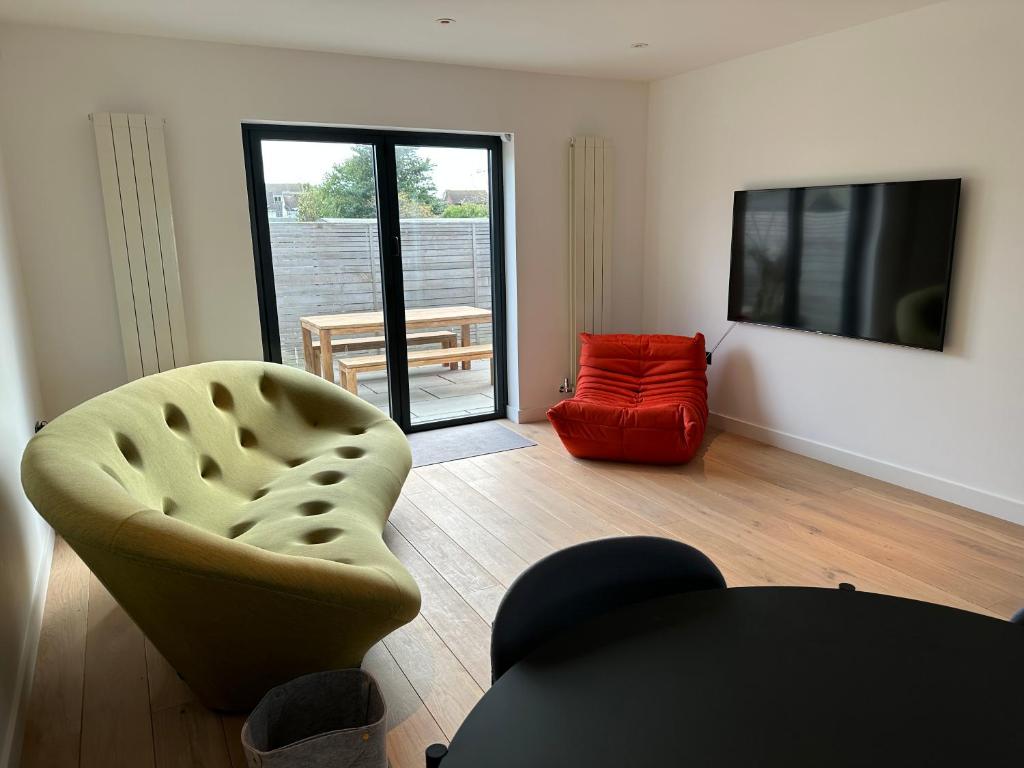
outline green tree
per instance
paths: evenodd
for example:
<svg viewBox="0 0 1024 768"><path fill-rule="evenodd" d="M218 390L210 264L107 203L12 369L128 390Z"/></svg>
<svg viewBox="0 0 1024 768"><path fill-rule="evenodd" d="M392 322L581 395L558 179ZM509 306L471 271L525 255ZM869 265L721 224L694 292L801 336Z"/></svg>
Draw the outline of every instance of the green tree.
<svg viewBox="0 0 1024 768"><path fill-rule="evenodd" d="M489 214L488 205L484 203L463 203L461 204L448 205L443 211L441 215L445 218L487 218Z"/></svg>
<svg viewBox="0 0 1024 768"><path fill-rule="evenodd" d="M297 211L298 219L302 221L316 221L329 216L328 205L320 185L303 184L301 193L297 202Z"/></svg>
<svg viewBox="0 0 1024 768"><path fill-rule="evenodd" d="M327 218L374 218L376 214L376 199L373 148L365 145L354 146L353 155L344 161L334 165L319 184L305 186L298 200L298 215L300 220L311 221ZM420 156L415 147L397 147L396 162L398 176L400 215L411 217L426 217L439 215L446 205L439 198L432 178L433 162L428 158Z"/></svg>
<svg viewBox="0 0 1024 768"><path fill-rule="evenodd" d="M397 147L396 152L396 160L400 206L400 212L403 196L410 202L418 205L429 211L428 215L438 215L445 209L445 202L439 198L432 176L434 164L430 159L420 156L415 147Z"/></svg>

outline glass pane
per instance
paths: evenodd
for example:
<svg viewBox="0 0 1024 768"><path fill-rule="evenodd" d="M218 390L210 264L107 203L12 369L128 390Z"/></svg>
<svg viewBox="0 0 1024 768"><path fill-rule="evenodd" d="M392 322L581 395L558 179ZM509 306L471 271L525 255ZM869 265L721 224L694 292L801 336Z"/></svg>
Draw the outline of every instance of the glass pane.
<svg viewBox="0 0 1024 768"><path fill-rule="evenodd" d="M282 363L314 372L348 389L389 414L382 303L381 268L373 146L330 142L265 140L261 145L263 160Z"/></svg>
<svg viewBox="0 0 1024 768"><path fill-rule="evenodd" d="M396 157L409 366L411 424L415 425L495 412L491 310L492 306L489 150L481 149L397 146Z"/></svg>

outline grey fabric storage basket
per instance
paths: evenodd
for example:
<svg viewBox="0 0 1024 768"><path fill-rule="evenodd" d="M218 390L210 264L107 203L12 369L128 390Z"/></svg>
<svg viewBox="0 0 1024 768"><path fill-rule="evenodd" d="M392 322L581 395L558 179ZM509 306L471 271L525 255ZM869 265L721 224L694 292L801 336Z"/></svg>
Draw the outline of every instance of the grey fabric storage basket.
<svg viewBox="0 0 1024 768"><path fill-rule="evenodd" d="M271 689L258 704L244 724L241 737L247 763L252 768L387 768L386 741L386 705L376 681L362 669L345 669L307 675Z"/></svg>

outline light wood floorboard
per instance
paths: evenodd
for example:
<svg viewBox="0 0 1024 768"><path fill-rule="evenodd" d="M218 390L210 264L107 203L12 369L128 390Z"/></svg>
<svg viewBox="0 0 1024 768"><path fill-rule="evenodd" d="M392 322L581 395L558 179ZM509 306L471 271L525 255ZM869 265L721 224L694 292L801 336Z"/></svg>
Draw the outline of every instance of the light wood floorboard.
<svg viewBox="0 0 1024 768"><path fill-rule="evenodd" d="M802 585L830 587L847 580L862 589L929 601L1005 618L1024 604L1024 528L734 435L710 432L699 456L686 467L648 467L576 461L566 454L548 424L508 425L538 442L534 447L414 469L385 533L385 539L420 584L423 595L422 615L370 650L364 666L379 679L390 707L389 758L394 768L420 768L426 745L450 738L489 684L489 628L503 592L529 564L557 549L592 538L628 534L671 536L695 545L715 560L731 585ZM24 743L22 768L244 768L239 738L244 716L221 716L207 711L65 543L57 541Z"/></svg>
<svg viewBox="0 0 1024 768"><path fill-rule="evenodd" d="M62 539L56 538L31 695L26 715L22 764L26 766L78 766L80 757L88 604L89 573L84 564Z"/></svg>

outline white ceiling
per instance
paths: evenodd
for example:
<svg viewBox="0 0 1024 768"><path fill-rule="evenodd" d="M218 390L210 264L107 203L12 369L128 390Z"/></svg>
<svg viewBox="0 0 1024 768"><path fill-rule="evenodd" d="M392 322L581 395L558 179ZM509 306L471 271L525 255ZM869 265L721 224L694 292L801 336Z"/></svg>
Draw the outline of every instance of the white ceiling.
<svg viewBox="0 0 1024 768"><path fill-rule="evenodd" d="M0 20L16 21L173 37L557 73L646 80L667 76L931 4L939 0L0 0ZM437 17L454 17L457 23L444 27L434 22ZM648 48L632 49L633 42L648 42Z"/></svg>

